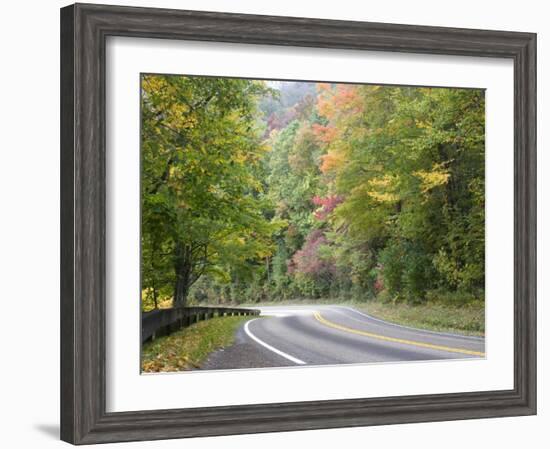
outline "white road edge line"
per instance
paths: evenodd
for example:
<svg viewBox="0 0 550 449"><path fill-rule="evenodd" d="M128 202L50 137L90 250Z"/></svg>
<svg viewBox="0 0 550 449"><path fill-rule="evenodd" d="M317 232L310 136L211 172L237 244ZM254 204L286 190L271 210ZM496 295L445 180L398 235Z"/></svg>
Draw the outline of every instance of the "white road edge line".
<svg viewBox="0 0 550 449"><path fill-rule="evenodd" d="M354 312L367 318L375 321L383 323L388 325L411 330L418 331L422 333L432 334L447 337L452 337L461 339L484 341L486 339L483 337L471 336L449 333L434 331L423 329L415 328L410 326L402 325L390 322L377 318L348 306L337 306L335 307L346 309L350 311Z"/></svg>
<svg viewBox="0 0 550 449"><path fill-rule="evenodd" d="M290 361L299 365L304 365L307 363L303 361L284 352L277 349L261 340L253 334L249 329L249 324L258 318L247 321L244 326L245 333L258 344Z"/></svg>

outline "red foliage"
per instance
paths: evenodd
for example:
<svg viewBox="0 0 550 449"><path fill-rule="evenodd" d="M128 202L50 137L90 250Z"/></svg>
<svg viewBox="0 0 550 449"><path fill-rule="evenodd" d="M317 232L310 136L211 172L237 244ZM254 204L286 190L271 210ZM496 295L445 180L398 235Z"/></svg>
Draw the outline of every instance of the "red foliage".
<svg viewBox="0 0 550 449"><path fill-rule="evenodd" d="M326 244L327 240L322 230L313 230L308 236L301 250L297 251L288 263L288 273L293 274L298 273L316 276L331 275L335 274L336 269L334 265L331 261L321 258L319 251L321 246Z"/></svg>
<svg viewBox="0 0 550 449"><path fill-rule="evenodd" d="M342 202L344 198L340 195L331 195L324 198L318 196L314 196L312 200L313 204L320 207L317 211L315 211L314 215L316 219L321 221L326 219L331 212Z"/></svg>
<svg viewBox="0 0 550 449"><path fill-rule="evenodd" d="M384 285L383 280L380 276L378 277L377 277L374 283L374 288L376 293L377 293L381 292L384 288Z"/></svg>
<svg viewBox="0 0 550 449"><path fill-rule="evenodd" d="M297 117L297 112L294 107L273 113L268 117L267 122L267 128L266 135L270 134L272 130L276 129L278 130L282 129L288 125L292 121Z"/></svg>

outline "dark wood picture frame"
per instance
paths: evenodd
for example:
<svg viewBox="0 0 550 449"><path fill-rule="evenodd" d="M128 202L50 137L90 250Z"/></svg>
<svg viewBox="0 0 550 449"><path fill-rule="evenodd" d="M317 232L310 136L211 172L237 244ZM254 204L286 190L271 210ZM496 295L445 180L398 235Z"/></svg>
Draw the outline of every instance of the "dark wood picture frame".
<svg viewBox="0 0 550 449"><path fill-rule="evenodd" d="M76 444L83 444L358 426L526 415L536 414L536 35L531 33L491 31L265 16L79 4L61 9L61 439ZM514 386L512 390L344 400L336 400L110 413L106 412L105 335L105 269L106 197L105 110L105 48L107 36L122 36L326 48L511 58L514 63L514 161Z"/></svg>

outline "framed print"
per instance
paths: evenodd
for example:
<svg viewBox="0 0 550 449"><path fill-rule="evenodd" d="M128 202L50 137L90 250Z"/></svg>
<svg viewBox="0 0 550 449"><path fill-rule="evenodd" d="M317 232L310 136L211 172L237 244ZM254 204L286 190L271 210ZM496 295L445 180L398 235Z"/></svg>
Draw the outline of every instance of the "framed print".
<svg viewBox="0 0 550 449"><path fill-rule="evenodd" d="M61 439L81 444L524 415L536 414L536 35L525 33L77 4L61 9Z"/></svg>

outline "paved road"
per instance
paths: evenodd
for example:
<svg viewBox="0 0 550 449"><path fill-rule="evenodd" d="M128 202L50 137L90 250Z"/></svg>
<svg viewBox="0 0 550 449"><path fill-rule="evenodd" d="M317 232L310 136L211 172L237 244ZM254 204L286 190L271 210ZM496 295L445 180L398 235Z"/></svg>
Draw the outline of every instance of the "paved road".
<svg viewBox="0 0 550 449"><path fill-rule="evenodd" d="M485 342L483 338L462 336L428 331L401 326L376 319L352 308L341 306L275 306L260 308L262 317L249 320L238 330L235 343L230 347L214 352L204 364L202 369L229 369L310 365L320 365L412 361L485 357Z"/></svg>

